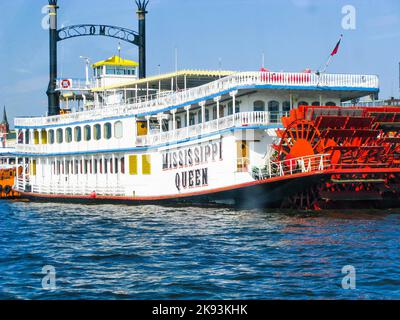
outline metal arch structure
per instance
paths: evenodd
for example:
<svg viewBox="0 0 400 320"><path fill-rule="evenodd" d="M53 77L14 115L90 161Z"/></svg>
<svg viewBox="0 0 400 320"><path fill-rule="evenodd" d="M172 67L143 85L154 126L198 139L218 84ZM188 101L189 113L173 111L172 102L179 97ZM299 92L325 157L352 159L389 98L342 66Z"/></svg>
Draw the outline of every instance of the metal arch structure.
<svg viewBox="0 0 400 320"><path fill-rule="evenodd" d="M149 0L135 0L138 10L137 10L139 33L132 30L120 27L105 25L85 24L70 26L58 30L57 21L58 0L48 0L49 18L50 25L49 30L50 57L49 64L49 83L47 91L48 101L48 116L58 115L60 112L60 103L59 94L56 90L57 72L57 43L61 41L73 38L85 36L104 36L118 39L129 43L138 46L139 50L139 78L146 78L146 17Z"/></svg>
<svg viewBox="0 0 400 320"><path fill-rule="evenodd" d="M57 41L61 41L73 38L85 36L104 36L118 39L140 47L140 37L139 33L132 30L120 27L107 25L83 24L65 27L58 30L57 35Z"/></svg>

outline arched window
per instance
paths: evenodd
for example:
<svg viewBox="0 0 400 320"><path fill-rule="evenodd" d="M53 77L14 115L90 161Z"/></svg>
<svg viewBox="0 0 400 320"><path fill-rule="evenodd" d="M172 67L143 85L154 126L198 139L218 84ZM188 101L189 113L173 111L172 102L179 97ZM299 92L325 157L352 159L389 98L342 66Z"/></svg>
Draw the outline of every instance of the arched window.
<svg viewBox="0 0 400 320"><path fill-rule="evenodd" d="M74 138L75 142L80 142L82 139L82 132L81 127L75 127L74 130L74 136L75 136Z"/></svg>
<svg viewBox="0 0 400 320"><path fill-rule="evenodd" d="M54 130L52 129L50 129L48 133L48 138L49 144L54 144L55 142Z"/></svg>
<svg viewBox="0 0 400 320"><path fill-rule="evenodd" d="M93 126L93 135L94 139L98 141L99 140L101 139L101 126L98 124L97 124Z"/></svg>
<svg viewBox="0 0 400 320"><path fill-rule="evenodd" d="M23 139L24 141L24 135L23 130L16 130L17 135L18 139L18 144L22 144L24 143Z"/></svg>
<svg viewBox="0 0 400 320"><path fill-rule="evenodd" d="M59 144L63 143L63 130L61 129L57 129L56 134L56 142Z"/></svg>
<svg viewBox="0 0 400 320"><path fill-rule="evenodd" d="M253 107L255 112L264 112L265 110L265 102L260 100L254 102Z"/></svg>
<svg viewBox="0 0 400 320"><path fill-rule="evenodd" d="M72 129L70 128L66 128L65 133L65 140L67 143L71 143L72 141Z"/></svg>
<svg viewBox="0 0 400 320"><path fill-rule="evenodd" d="M104 126L104 138L107 140L111 139L112 135L112 127L111 123L105 123Z"/></svg>
<svg viewBox="0 0 400 320"><path fill-rule="evenodd" d="M278 101L274 101L274 100L268 102L268 111L270 114L270 119L271 123L277 123L278 121L279 111L279 107L280 105Z"/></svg>
<svg viewBox="0 0 400 320"><path fill-rule="evenodd" d="M312 104L312 106L320 106L320 102L318 101L314 101Z"/></svg>
<svg viewBox="0 0 400 320"><path fill-rule="evenodd" d="M46 145L48 142L47 135L47 131L44 129L42 129L41 132L41 144L42 144Z"/></svg>
<svg viewBox="0 0 400 320"><path fill-rule="evenodd" d="M336 106L336 103L334 102L328 102L327 101L326 106Z"/></svg>
<svg viewBox="0 0 400 320"><path fill-rule="evenodd" d="M268 104L268 111L271 112L279 112L279 102L277 101L269 101Z"/></svg>
<svg viewBox="0 0 400 320"><path fill-rule="evenodd" d="M91 127L88 125L87 124L84 128L84 140L86 141L90 141L91 139Z"/></svg>
<svg viewBox="0 0 400 320"><path fill-rule="evenodd" d="M290 101L284 101L282 104L282 110L284 113L288 113L291 109L291 106Z"/></svg>
<svg viewBox="0 0 400 320"><path fill-rule="evenodd" d="M108 159L104 159L104 174L108 174Z"/></svg>
<svg viewBox="0 0 400 320"><path fill-rule="evenodd" d="M30 144L30 130L26 130L25 133L25 144Z"/></svg>
<svg viewBox="0 0 400 320"><path fill-rule="evenodd" d="M307 106L310 104L308 102L304 101L300 101L298 104L299 108L301 106Z"/></svg>
<svg viewBox="0 0 400 320"><path fill-rule="evenodd" d="M125 174L125 159L123 156L120 161L121 171L120 169L121 174Z"/></svg>
<svg viewBox="0 0 400 320"><path fill-rule="evenodd" d="M77 175L79 170L79 161L77 160L75 160L75 163L74 174Z"/></svg>
<svg viewBox="0 0 400 320"><path fill-rule="evenodd" d="M33 140L35 145L39 144L39 132L38 130L34 130L33 133Z"/></svg>
<svg viewBox="0 0 400 320"><path fill-rule="evenodd" d="M88 160L84 160L84 163L83 174L88 174Z"/></svg>
<svg viewBox="0 0 400 320"><path fill-rule="evenodd" d="M114 135L116 139L121 139L123 136L123 123L121 121L117 121L114 125Z"/></svg>
<svg viewBox="0 0 400 320"><path fill-rule="evenodd" d="M119 173L119 158L115 158L114 161L114 173L117 174Z"/></svg>

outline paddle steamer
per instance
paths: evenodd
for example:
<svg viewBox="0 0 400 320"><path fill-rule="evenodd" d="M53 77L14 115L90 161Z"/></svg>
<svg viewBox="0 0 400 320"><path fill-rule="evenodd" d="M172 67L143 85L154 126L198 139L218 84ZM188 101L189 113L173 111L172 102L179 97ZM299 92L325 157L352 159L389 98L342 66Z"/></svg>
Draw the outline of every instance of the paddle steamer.
<svg viewBox="0 0 400 320"><path fill-rule="evenodd" d="M362 74L327 74L326 70L332 57L339 52L340 39L322 72L273 72L265 69L249 72L186 70L146 78L146 19L148 0L136 0L139 32L108 25L81 24L57 29L57 0L49 0L49 35L50 45L48 101L48 116L15 119L17 134L15 163L22 165L13 188L25 198L47 201L61 201L91 203L105 202L143 204L227 204L240 206L298 208L398 206L400 186L399 134L400 114L397 107L355 106L360 98L369 97L373 106L380 90L378 76ZM86 80L57 79L57 42L83 36L106 36L116 38L138 46L139 63L123 59L118 55L93 64L93 78L89 77L89 62L87 58ZM60 112L60 98L63 104Z"/></svg>
<svg viewBox="0 0 400 320"><path fill-rule="evenodd" d="M400 164L398 156L400 112L397 107L354 107L355 100L367 96L374 100L379 92L379 81L376 75L350 74L318 74L308 70L298 73L262 71L248 72L185 70L141 79L136 78L138 63L115 56L93 65L94 78L85 80L59 79L56 85L64 104L60 115L15 119L15 126L17 131L16 160L23 163L24 169L18 177L15 188L25 197L37 200L94 203L173 204L181 203L200 204L224 204L259 207L312 208L362 205L371 206L395 206L398 198ZM340 107L345 101L351 102L350 106Z"/></svg>

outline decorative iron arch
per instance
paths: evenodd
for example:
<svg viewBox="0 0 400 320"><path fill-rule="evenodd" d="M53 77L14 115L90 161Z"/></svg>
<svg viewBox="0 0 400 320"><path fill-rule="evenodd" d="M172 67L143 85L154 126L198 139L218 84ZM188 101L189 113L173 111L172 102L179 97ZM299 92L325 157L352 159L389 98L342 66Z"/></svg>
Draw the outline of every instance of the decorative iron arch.
<svg viewBox="0 0 400 320"><path fill-rule="evenodd" d="M137 13L138 19L139 33L132 30L120 27L106 25L88 24L69 26L58 30L57 21L58 0L48 0L49 17L50 23L49 34L50 36L49 83L47 91L48 99L48 115L56 115L60 113L59 93L56 90L57 68L57 42L72 38L84 36L103 36L115 38L138 46L139 52L139 78L146 78L146 16L147 12L146 10L149 0L135 0L138 9Z"/></svg>
<svg viewBox="0 0 400 320"><path fill-rule="evenodd" d="M103 36L115 38L135 45L140 47L140 37L139 33L129 29L115 26L106 25L84 24L75 25L62 28L57 31L57 41L61 41L73 38L85 36Z"/></svg>

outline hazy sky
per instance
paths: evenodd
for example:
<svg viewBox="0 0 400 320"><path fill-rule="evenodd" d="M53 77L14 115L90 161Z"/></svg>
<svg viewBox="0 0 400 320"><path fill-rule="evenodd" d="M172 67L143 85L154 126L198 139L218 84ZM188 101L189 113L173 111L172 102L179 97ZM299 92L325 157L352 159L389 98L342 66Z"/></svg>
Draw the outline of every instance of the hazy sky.
<svg viewBox="0 0 400 320"><path fill-rule="evenodd" d="M161 64L161 72L174 71L174 47L179 49L179 68L202 69L218 69L220 57L224 69L237 70L259 70L263 50L266 58L266 67L275 71L300 71L306 68L318 69L326 60L342 32L344 37L339 53L334 59L328 71L335 73L352 73L379 74L381 81L381 97L399 96L398 65L400 58L400 0L395 0L150 0L147 28L148 53L147 62L148 74L158 73L157 65ZM48 31L42 29L43 7L48 2L44 0L0 0L0 71L0 106L6 104L10 119L16 116L41 115L47 111L47 98L45 94L48 82ZM137 30L136 8L133 0L59 0L59 26L83 23L101 23L121 26ZM118 40L99 37L83 37L59 43L59 77L84 78L84 63L78 56L89 56L93 62L107 58L117 53ZM352 5L356 10L356 30L342 30L343 5ZM122 56L137 60L137 48L123 43Z"/></svg>

